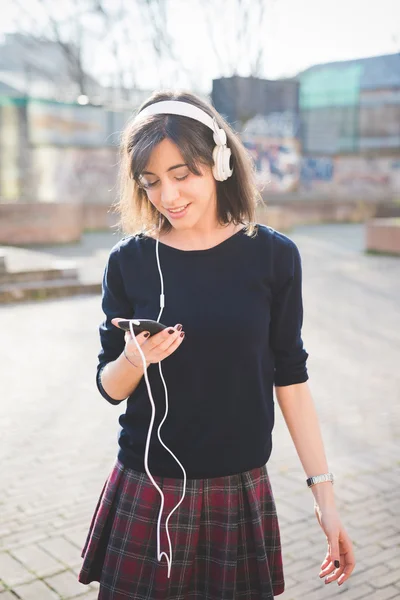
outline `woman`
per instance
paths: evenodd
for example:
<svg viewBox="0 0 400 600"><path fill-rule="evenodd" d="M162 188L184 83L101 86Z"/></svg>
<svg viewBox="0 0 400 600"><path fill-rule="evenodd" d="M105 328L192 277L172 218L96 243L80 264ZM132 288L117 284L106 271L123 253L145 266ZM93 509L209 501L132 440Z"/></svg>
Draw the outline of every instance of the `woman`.
<svg viewBox="0 0 400 600"><path fill-rule="evenodd" d="M113 405L127 399L126 413L120 416L119 454L100 496L82 553L84 560L78 581L100 581L99 600L134 598L172 600L271 599L284 591L279 525L266 464L271 454L274 419L273 387L315 499L315 513L328 541L328 550L319 575L340 585L349 577L354 567L353 548L338 516L319 427L308 385L307 356L302 340L301 259L296 245L287 237L270 228L254 223L257 195L250 158L236 135L210 105L190 93L162 92L149 97L124 132L121 148L121 196L118 206L124 231L131 233L112 248L103 281L103 308L106 318L100 328L101 346L97 377L98 390ZM119 319L157 319L169 327L151 336L147 330L136 335L118 328ZM155 417L159 438L149 428ZM168 398L164 393L162 373L168 388Z"/></svg>

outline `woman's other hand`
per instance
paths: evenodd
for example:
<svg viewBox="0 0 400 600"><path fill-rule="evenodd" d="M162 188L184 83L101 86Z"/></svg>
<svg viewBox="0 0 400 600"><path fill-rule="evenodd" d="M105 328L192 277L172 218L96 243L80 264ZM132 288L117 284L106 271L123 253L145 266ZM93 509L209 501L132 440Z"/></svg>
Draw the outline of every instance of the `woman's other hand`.
<svg viewBox="0 0 400 600"><path fill-rule="evenodd" d="M352 543L339 518L336 508L331 507L326 509L321 508L315 503L315 513L318 521L327 538L328 548L325 559L321 565L320 578L326 577L325 582L327 584L337 580L338 585L341 585L349 578L355 567L355 561Z"/></svg>

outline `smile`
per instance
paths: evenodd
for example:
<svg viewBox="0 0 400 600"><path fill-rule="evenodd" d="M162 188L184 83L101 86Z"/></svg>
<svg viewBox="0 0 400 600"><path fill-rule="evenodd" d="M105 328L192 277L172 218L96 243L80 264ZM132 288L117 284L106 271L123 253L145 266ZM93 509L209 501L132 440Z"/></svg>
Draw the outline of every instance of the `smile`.
<svg viewBox="0 0 400 600"><path fill-rule="evenodd" d="M182 216L185 214L189 205L188 203L187 205L185 205L175 209L167 209L167 211L170 215L175 217Z"/></svg>
<svg viewBox="0 0 400 600"><path fill-rule="evenodd" d="M189 205L185 205L185 206L180 207L176 209L169 209L168 208L169 212L177 213L182 211Z"/></svg>

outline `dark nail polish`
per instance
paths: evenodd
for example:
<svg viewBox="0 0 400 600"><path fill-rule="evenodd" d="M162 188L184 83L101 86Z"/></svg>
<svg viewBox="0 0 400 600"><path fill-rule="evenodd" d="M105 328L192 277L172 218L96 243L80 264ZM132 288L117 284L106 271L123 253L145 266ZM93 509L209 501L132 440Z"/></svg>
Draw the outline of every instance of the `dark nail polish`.
<svg viewBox="0 0 400 600"><path fill-rule="evenodd" d="M176 329L179 331L183 330L182 329L182 325L180 324L178 325L177 325Z"/></svg>
<svg viewBox="0 0 400 600"><path fill-rule="evenodd" d="M169 334L173 334L175 330L173 329L169 329L168 332Z"/></svg>
<svg viewBox="0 0 400 600"><path fill-rule="evenodd" d="M337 560L335 560L334 563L335 567L338 568L340 567L340 562Z"/></svg>
<svg viewBox="0 0 400 600"><path fill-rule="evenodd" d="M181 338L184 338L185 337L185 333L183 331L180 335Z"/></svg>
<svg viewBox="0 0 400 600"><path fill-rule="evenodd" d="M144 332L144 337L147 338L151 335L149 334L151 333L147 332L145 334Z"/></svg>

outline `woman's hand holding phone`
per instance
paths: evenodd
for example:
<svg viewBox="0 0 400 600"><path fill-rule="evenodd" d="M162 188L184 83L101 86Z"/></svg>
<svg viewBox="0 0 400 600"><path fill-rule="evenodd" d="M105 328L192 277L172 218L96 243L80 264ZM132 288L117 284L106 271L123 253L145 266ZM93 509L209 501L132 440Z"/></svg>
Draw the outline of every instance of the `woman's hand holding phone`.
<svg viewBox="0 0 400 600"><path fill-rule="evenodd" d="M144 331L136 335L136 339L146 359L147 366L153 363L158 363L174 353L183 341L185 336L180 323L174 327L168 327L161 331L150 336L149 332ZM142 367L142 360L134 340L130 331L125 331L125 354L129 361L139 368ZM117 318L112 320L112 323L117 326L119 319Z"/></svg>

